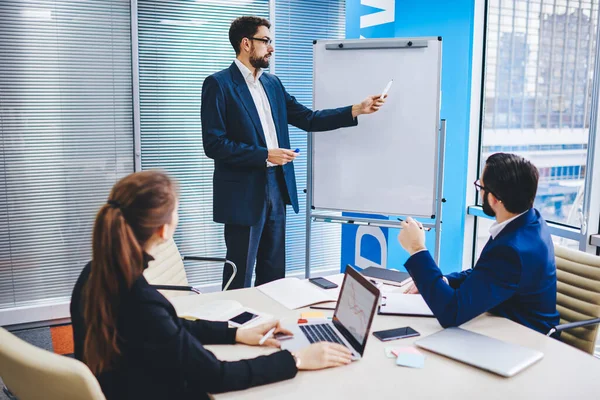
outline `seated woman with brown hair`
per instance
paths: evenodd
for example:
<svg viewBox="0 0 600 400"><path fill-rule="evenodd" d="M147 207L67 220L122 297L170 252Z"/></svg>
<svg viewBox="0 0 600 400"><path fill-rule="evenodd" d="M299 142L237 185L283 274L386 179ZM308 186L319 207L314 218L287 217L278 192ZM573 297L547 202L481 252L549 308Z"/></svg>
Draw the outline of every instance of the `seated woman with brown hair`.
<svg viewBox="0 0 600 400"><path fill-rule="evenodd" d="M287 332L275 322L244 330L228 327L226 322L190 321L179 318L170 302L148 283L142 273L152 259L148 253L158 244L172 238L178 222L178 197L175 183L164 173L156 171L144 171L132 174L122 179L113 187L108 201L98 212L93 230L92 261L83 269L72 294L71 309L75 346L75 357L85 362L98 379L107 399L167 399L208 398L207 394L238 390L292 378L296 375L298 369L318 369L343 365L351 362L351 352L343 346L330 343L314 344L293 354L287 351L279 351L266 356L232 362L219 361L204 345L240 343L257 346L261 337L274 326L277 332ZM278 340L270 339L264 345L279 347Z"/></svg>

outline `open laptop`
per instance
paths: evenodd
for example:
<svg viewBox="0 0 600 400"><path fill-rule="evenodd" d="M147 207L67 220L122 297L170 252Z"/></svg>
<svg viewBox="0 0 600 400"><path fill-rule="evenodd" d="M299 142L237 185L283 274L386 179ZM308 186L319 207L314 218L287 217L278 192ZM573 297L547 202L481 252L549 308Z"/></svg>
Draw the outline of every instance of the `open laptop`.
<svg viewBox="0 0 600 400"><path fill-rule="evenodd" d="M425 349L497 374L506 377L511 377L543 358L542 352L517 345L508 343L486 336L458 328L448 328L414 342L418 346Z"/></svg>
<svg viewBox="0 0 600 400"><path fill-rule="evenodd" d="M285 325L286 328L293 332L294 337L281 342L282 349L293 351L306 347L312 343L324 341L337 343L347 346L352 352L352 359L357 360L361 358L364 352L368 336L379 299L380 292L375 286L353 268L347 265L342 286L332 321L324 319L316 321L312 320L305 324Z"/></svg>

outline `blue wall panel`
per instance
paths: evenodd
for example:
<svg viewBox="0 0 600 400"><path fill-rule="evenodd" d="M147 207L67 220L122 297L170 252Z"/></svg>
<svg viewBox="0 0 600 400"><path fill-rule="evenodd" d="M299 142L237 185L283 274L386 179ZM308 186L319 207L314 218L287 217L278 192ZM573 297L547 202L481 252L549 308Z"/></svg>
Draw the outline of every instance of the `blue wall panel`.
<svg viewBox="0 0 600 400"><path fill-rule="evenodd" d="M444 196L448 201L444 204L440 267L444 273L462 270L462 262L466 193L466 169L468 162L469 123L470 105L472 45L473 38L474 4L473 0L396 0L347 0L346 30L347 38L374 38L397 37L438 36L443 37L441 118L447 120ZM342 266L353 263L357 253L374 261L377 265L381 247L368 240L363 240L360 251L355 250L356 226L345 226L342 230ZM388 267L401 269L407 255L397 242L398 229L385 230L387 241ZM432 230L427 236L427 247L433 251L434 235Z"/></svg>

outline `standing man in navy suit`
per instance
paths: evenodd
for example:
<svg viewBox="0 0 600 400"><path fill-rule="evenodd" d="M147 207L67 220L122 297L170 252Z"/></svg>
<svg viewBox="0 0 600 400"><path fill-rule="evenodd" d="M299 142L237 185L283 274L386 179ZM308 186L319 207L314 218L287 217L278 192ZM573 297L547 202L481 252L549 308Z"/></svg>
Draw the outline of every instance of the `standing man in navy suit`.
<svg viewBox="0 0 600 400"><path fill-rule="evenodd" d="M237 56L230 67L206 78L202 88L201 119L204 151L215 163L213 182L213 221L225 224L225 240L227 248L227 258L238 266L238 272L230 288L250 287L254 266L256 260L256 286L285 276L285 234L286 204L291 204L295 212L299 211L296 183L292 161L299 155L290 149L288 123L309 132L324 131L357 125L357 115L375 113L384 102L379 95L368 97L359 104L336 109L313 111L298 103L293 96L289 95L278 78L262 70L268 67L273 50L269 21L256 17L241 17L232 22L229 32L229 38ZM232 272L226 264L223 275L223 285L228 281Z"/></svg>
<svg viewBox="0 0 600 400"><path fill-rule="evenodd" d="M523 158L513 154L498 153L488 157L481 179L474 183L482 196L484 214L495 217L495 222L490 229L490 237L474 267L468 270L443 276L425 246L424 232L420 223L410 218L403 222L398 241L411 256L404 264L415 283L407 292L421 294L442 326L447 327L460 325L487 311L510 319L544 334L559 323L559 315L556 308L557 284L553 243L546 223L537 210L532 208L538 186L538 172L535 166Z"/></svg>

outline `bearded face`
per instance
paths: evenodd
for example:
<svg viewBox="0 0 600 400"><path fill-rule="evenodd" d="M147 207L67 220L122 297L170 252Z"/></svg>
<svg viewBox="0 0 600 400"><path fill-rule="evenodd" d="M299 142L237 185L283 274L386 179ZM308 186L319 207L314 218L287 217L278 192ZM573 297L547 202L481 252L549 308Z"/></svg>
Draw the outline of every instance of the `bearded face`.
<svg viewBox="0 0 600 400"><path fill-rule="evenodd" d="M493 209L492 209L488 200L489 192L485 191L484 195L483 196L483 200L482 209L485 214L491 217L495 217L495 213Z"/></svg>
<svg viewBox="0 0 600 400"><path fill-rule="evenodd" d="M251 65L255 68L265 69L269 67L270 58L273 50L269 50L265 44L261 43L258 45L254 45L254 42L252 45L250 57L249 61L250 61Z"/></svg>

